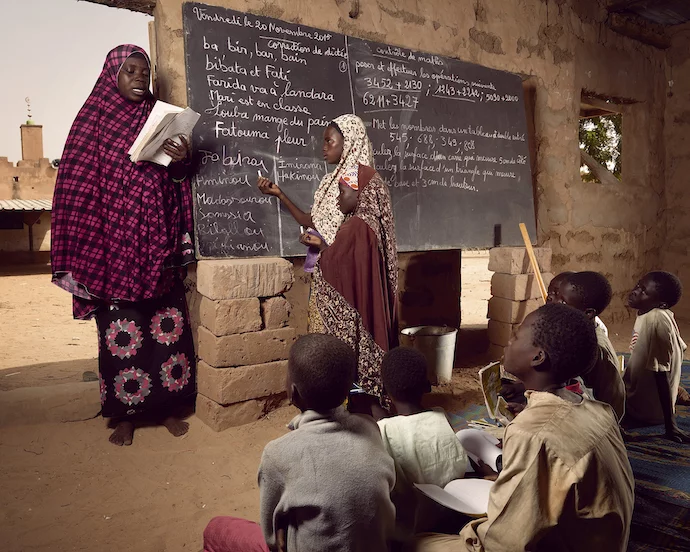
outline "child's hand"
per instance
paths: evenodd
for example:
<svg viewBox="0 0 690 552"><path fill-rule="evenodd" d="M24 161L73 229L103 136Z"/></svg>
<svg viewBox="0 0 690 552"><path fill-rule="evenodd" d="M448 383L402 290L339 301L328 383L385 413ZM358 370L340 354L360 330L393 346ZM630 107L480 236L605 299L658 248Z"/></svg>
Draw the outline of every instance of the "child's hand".
<svg viewBox="0 0 690 552"><path fill-rule="evenodd" d="M315 247L322 251L326 246L325 242L320 238L308 232L304 232L300 237L299 241L304 245L311 247Z"/></svg>
<svg viewBox="0 0 690 552"><path fill-rule="evenodd" d="M690 443L690 435L689 435L681 430L677 426L670 428L666 431L665 437L670 440L679 443Z"/></svg>
<svg viewBox="0 0 690 552"><path fill-rule="evenodd" d="M287 552L286 535L286 530L283 528L279 528L276 533L276 547L277 545L276 552Z"/></svg>
<svg viewBox="0 0 690 552"><path fill-rule="evenodd" d="M278 185L274 183L268 179L264 177L260 176L257 181L257 185L259 189L263 194L267 195L271 195L276 197L280 197L281 191Z"/></svg>
<svg viewBox="0 0 690 552"><path fill-rule="evenodd" d="M526 408L526 404L513 402L507 402L507 407L510 412L515 416L516 416Z"/></svg>
<svg viewBox="0 0 690 552"><path fill-rule="evenodd" d="M475 471L483 477L483 479L494 481L498 478L498 473L480 459L476 465L477 469Z"/></svg>
<svg viewBox="0 0 690 552"><path fill-rule="evenodd" d="M501 390L499 394L505 398L509 402L516 399L520 400L524 400L525 387L522 382L511 382L507 380L502 380Z"/></svg>

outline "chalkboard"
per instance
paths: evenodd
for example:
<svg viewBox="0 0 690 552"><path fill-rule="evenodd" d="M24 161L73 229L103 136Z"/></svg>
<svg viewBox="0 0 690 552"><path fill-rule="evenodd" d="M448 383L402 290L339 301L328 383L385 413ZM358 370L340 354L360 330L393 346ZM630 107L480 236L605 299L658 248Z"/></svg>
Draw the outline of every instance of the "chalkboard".
<svg viewBox="0 0 690 552"><path fill-rule="evenodd" d="M305 254L305 248L298 242L299 226L275 197L261 195L256 186L258 173L273 179L303 210L309 210L319 181L331 168L322 159L322 134L328 123L338 115L354 112L364 120L375 151L375 167L388 183L392 198L399 249L405 251L495 246L498 227L502 246L522 244L518 223L525 222L532 236L535 232L532 186L521 77L456 60L203 4L184 3L183 12L189 105L203 115L192 138L197 166L194 182L197 251L200 257L285 256Z"/></svg>

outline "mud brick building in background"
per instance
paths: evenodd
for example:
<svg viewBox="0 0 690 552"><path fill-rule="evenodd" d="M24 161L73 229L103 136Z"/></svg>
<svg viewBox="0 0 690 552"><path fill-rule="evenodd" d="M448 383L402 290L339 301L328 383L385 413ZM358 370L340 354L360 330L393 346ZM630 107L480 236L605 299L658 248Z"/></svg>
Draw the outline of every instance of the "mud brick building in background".
<svg viewBox="0 0 690 552"><path fill-rule="evenodd" d="M9 260L37 260L48 261L50 248L50 213L57 171L48 158L43 157L43 131L41 125L25 124L20 127L22 151L22 159L15 164L6 157L0 157L0 255Z"/></svg>

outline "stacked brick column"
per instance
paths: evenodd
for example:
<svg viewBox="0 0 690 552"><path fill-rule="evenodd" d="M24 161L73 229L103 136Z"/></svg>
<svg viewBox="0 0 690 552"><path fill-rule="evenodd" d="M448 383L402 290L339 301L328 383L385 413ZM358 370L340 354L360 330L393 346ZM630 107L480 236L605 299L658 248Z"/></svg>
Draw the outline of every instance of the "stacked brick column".
<svg viewBox="0 0 690 552"><path fill-rule="evenodd" d="M491 249L488 269L494 272L491 282L491 297L488 307L488 335L490 343L489 352L491 360L497 360L503 356L503 349L508 343L512 334L527 315L543 304L540 291L525 248L521 247L500 247ZM533 248L546 287L554 276L550 273L551 267L551 248Z"/></svg>
<svg viewBox="0 0 690 552"><path fill-rule="evenodd" d="M287 327L290 305L282 294L290 288L294 280L293 265L284 258L254 258L248 259L210 260L199 262L196 275L196 295L192 302L192 321L196 324L198 360L196 416L216 431L254 421L284 402L288 353L296 335L295 328Z"/></svg>

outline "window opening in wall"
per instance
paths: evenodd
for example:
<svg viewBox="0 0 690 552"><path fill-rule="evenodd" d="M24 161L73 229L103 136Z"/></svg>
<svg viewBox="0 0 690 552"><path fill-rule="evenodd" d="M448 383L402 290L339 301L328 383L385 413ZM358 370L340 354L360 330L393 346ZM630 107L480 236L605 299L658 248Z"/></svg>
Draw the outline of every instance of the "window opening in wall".
<svg viewBox="0 0 690 552"><path fill-rule="evenodd" d="M581 154L580 174L583 181L605 183L614 183L621 180L622 164L622 113L615 111L616 106L605 100L583 97L580 110L579 131L579 143Z"/></svg>

